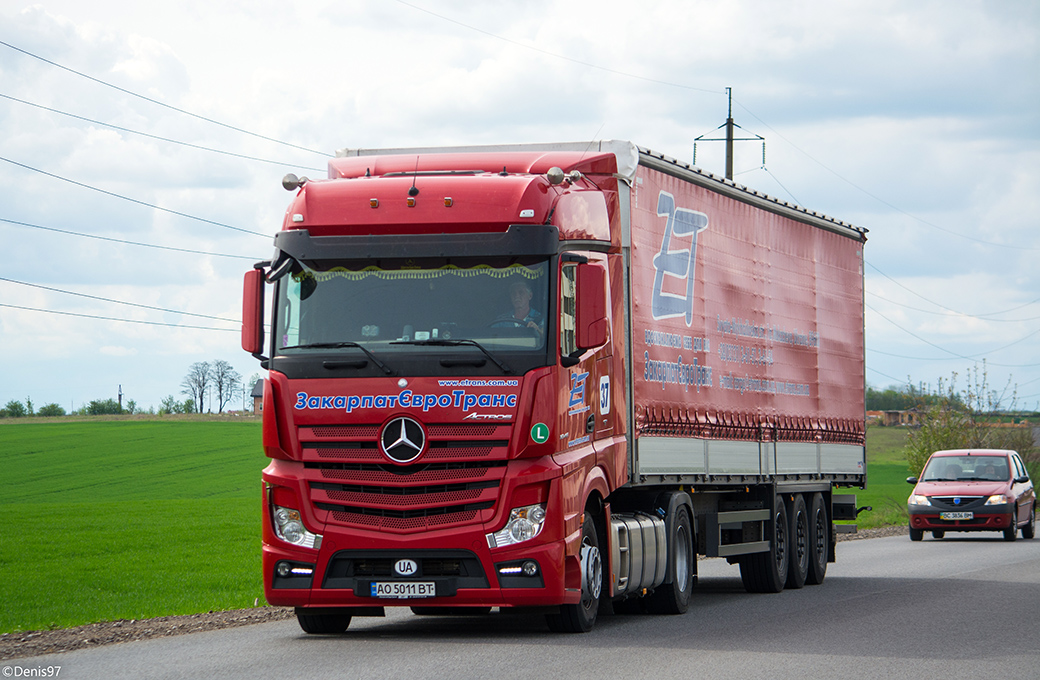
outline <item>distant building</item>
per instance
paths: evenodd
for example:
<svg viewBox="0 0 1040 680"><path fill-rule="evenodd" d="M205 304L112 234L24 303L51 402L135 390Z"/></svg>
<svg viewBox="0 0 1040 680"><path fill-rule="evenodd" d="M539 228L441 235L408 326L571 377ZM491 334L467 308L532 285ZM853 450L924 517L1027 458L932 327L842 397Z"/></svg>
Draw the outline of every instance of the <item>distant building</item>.
<svg viewBox="0 0 1040 680"><path fill-rule="evenodd" d="M252 388L251 395L253 399L253 406L252 411L253 415L259 415L262 413L263 405L263 379L258 379Z"/></svg>
<svg viewBox="0 0 1040 680"><path fill-rule="evenodd" d="M913 426L918 424L918 411L915 409L911 410L894 410L875 412L871 412L871 414L876 414L875 418L881 425L888 426Z"/></svg>

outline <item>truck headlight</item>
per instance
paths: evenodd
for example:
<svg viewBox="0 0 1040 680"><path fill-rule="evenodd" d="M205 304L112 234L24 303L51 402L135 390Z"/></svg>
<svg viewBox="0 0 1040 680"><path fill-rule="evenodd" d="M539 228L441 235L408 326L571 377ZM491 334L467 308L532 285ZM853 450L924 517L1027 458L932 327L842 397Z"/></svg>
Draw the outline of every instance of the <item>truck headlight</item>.
<svg viewBox="0 0 1040 680"><path fill-rule="evenodd" d="M930 506L931 504L929 499L927 496L919 494L911 494L908 500L908 505Z"/></svg>
<svg viewBox="0 0 1040 680"><path fill-rule="evenodd" d="M512 509L506 525L498 532L486 535L490 549L520 543L536 537L542 529L546 516L546 504L536 504Z"/></svg>
<svg viewBox="0 0 1040 680"><path fill-rule="evenodd" d="M298 510L273 505L273 526L276 536L283 541L306 548L319 549L321 544L321 536L310 532L303 525L301 516Z"/></svg>

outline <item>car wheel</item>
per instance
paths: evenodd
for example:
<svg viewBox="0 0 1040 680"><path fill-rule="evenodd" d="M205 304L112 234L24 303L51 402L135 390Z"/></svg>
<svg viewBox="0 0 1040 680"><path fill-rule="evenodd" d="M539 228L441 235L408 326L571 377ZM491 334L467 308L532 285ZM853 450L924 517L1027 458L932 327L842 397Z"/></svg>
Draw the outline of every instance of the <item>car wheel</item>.
<svg viewBox="0 0 1040 680"><path fill-rule="evenodd" d="M304 609L297 608L295 613L301 629L307 634L339 634L345 632L349 625L352 617L347 614L307 614Z"/></svg>
<svg viewBox="0 0 1040 680"><path fill-rule="evenodd" d="M822 494L816 492L813 496L809 514L809 540L810 550L809 571L806 580L806 584L815 585L822 583L825 577L829 558L829 526L826 505Z"/></svg>
<svg viewBox="0 0 1040 680"><path fill-rule="evenodd" d="M809 529L809 520L804 497L800 494L795 494L788 510L790 524L789 537L789 557L790 563L785 587L791 589L798 589L804 586L808 575L810 558Z"/></svg>
<svg viewBox="0 0 1040 680"><path fill-rule="evenodd" d="M933 530L932 535L934 539L940 539L944 538L945 532L944 530Z"/></svg>
<svg viewBox="0 0 1040 680"><path fill-rule="evenodd" d="M580 601L576 604L561 605L559 613L547 615L547 622L552 632L584 633L590 631L596 622L603 583L603 565L596 528L590 512L586 512L582 528L582 536L580 548L580 560L582 576Z"/></svg>
<svg viewBox="0 0 1040 680"><path fill-rule="evenodd" d="M1016 541L1018 531L1017 524L1017 512L1012 512L1009 525L1003 532L1004 540L1009 542Z"/></svg>
<svg viewBox="0 0 1040 680"><path fill-rule="evenodd" d="M773 532L769 551L747 555L740 558L739 562L742 581L747 592L758 593L777 593L783 590L786 582L789 565L788 552L789 548L788 533L789 526L785 504L782 498L775 497Z"/></svg>
<svg viewBox="0 0 1040 680"><path fill-rule="evenodd" d="M1035 530L1035 506L1030 509L1028 523L1021 528L1021 534L1024 539L1033 539Z"/></svg>
<svg viewBox="0 0 1040 680"><path fill-rule="evenodd" d="M918 542L923 540L924 531L920 529L915 529L911 527L909 529L909 536L911 541Z"/></svg>

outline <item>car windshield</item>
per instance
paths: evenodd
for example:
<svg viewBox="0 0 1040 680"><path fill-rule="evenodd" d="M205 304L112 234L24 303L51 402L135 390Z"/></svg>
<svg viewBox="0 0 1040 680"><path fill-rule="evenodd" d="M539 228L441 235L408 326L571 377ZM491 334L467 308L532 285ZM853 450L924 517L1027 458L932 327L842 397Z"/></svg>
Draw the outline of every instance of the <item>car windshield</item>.
<svg viewBox="0 0 1040 680"><path fill-rule="evenodd" d="M276 339L279 354L296 354L360 346L376 354L418 352L429 354L441 347L475 346L479 352L544 352L549 294L547 261L522 264L489 260L458 265L454 264L418 265L412 262L352 269L337 266L322 270L299 266L278 282Z"/></svg>
<svg viewBox="0 0 1040 680"><path fill-rule="evenodd" d="M922 481L1006 481L1010 479L1010 472L1007 456L985 455L965 455L961 456L934 456L928 461L922 476Z"/></svg>

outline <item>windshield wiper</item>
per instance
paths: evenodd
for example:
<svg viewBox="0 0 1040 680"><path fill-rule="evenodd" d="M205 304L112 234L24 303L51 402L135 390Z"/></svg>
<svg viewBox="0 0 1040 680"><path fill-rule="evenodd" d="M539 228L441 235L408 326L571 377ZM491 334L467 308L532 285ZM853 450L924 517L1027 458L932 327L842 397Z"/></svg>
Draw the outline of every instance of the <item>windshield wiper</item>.
<svg viewBox="0 0 1040 680"><path fill-rule="evenodd" d="M369 359L387 375L392 373L391 369L382 362L366 348L360 344L352 341L341 341L339 342L333 342L302 344L284 347L280 349L326 349L343 348L347 347L360 349Z"/></svg>
<svg viewBox="0 0 1040 680"><path fill-rule="evenodd" d="M392 341L388 344L409 344L423 346L449 346L470 345L478 348L505 373L509 374L513 372L509 366L497 358L488 350L482 345L476 341L469 339L430 339L426 340L410 340Z"/></svg>

